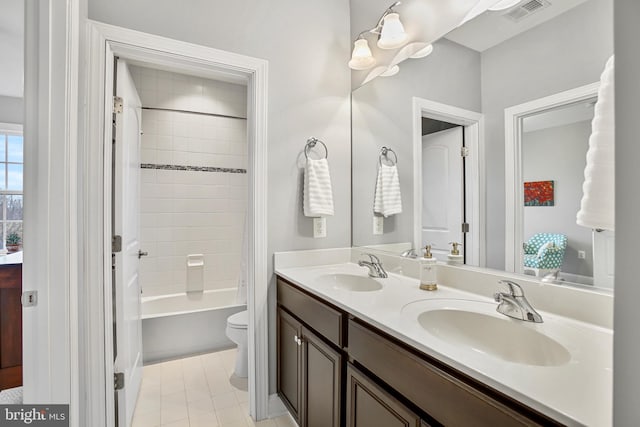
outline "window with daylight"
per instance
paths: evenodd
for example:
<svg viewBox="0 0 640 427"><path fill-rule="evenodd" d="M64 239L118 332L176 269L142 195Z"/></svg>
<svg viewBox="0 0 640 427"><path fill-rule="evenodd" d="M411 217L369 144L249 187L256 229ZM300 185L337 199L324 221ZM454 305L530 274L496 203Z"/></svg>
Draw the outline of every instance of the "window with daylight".
<svg viewBox="0 0 640 427"><path fill-rule="evenodd" d="M23 137L21 127L17 128L14 124L10 126L0 124L0 245L0 250L6 249L7 242L12 243L17 242L22 244L23 224Z"/></svg>

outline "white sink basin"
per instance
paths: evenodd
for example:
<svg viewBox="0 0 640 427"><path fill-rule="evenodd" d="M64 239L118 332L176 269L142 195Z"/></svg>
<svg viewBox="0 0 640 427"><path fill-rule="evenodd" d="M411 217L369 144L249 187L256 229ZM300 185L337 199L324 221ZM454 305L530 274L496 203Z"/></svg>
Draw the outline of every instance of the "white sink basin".
<svg viewBox="0 0 640 427"><path fill-rule="evenodd" d="M382 290L383 285L376 280L367 276L363 276L352 274L335 273L337 274L327 274L319 276L316 280L322 284L329 284L333 289L344 290L354 292L370 292ZM388 279L379 279L383 281Z"/></svg>
<svg viewBox="0 0 640 427"><path fill-rule="evenodd" d="M543 324L537 324L511 319L495 311L496 304L469 300L444 300L425 300L410 304L403 308L403 313L408 314L412 313L421 328L433 336L441 340L459 347L464 346L481 353L487 354L505 361L536 366L561 366L571 361L571 354L563 345L540 330L544 328Z"/></svg>

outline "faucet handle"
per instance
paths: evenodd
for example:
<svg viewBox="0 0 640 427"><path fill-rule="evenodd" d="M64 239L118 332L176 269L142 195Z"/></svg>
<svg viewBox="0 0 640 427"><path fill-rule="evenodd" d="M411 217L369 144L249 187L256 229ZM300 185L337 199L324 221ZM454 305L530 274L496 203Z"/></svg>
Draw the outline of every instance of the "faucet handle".
<svg viewBox="0 0 640 427"><path fill-rule="evenodd" d="M509 290L509 294L514 297L523 297L524 293L520 285L512 281L508 280L500 280L499 283L508 285Z"/></svg>

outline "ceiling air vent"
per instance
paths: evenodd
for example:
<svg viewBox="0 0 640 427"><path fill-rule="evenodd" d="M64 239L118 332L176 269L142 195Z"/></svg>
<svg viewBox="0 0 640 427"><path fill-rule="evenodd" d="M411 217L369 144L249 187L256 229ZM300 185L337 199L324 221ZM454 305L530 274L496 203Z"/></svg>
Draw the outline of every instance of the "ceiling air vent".
<svg viewBox="0 0 640 427"><path fill-rule="evenodd" d="M546 0L529 0L519 4L518 6L509 10L504 16L515 22L518 22L524 19L541 10L551 6L550 2Z"/></svg>

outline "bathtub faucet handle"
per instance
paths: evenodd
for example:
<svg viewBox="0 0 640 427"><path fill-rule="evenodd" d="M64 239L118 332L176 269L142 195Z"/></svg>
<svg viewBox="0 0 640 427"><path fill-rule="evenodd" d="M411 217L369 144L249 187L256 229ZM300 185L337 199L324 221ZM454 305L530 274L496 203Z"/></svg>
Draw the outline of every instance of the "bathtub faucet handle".
<svg viewBox="0 0 640 427"><path fill-rule="evenodd" d="M146 251L139 250L138 253L138 259L139 259L143 256L148 256L148 252Z"/></svg>

